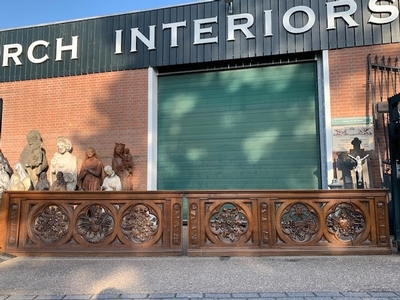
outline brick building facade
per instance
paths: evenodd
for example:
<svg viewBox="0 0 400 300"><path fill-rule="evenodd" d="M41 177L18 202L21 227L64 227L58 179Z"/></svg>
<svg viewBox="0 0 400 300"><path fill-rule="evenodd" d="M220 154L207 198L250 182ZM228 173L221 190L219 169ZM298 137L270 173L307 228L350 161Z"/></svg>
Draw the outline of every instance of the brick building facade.
<svg viewBox="0 0 400 300"><path fill-rule="evenodd" d="M208 1L175 7L102 18L35 27L35 35L29 36L29 28L0 32L3 51L3 63L0 75L0 96L3 100L1 127L1 149L12 165L16 163L26 142L26 134L34 128L42 134L44 147L50 160L56 150L55 139L62 134L72 141L74 154L78 159L78 171L87 147L94 147L105 164L111 163L115 143L125 143L135 158L134 188L140 190L157 189L154 165L157 161L157 142L150 127L157 126L158 115L152 111L157 108L157 97L169 97L159 91L168 83L159 84L152 76L162 79L182 74L200 74L204 72L249 69L259 66L264 68L312 61L315 65L316 101L316 119L312 126L318 127L312 139L317 148L315 158L318 179L307 187L325 189L333 177L332 163L339 154L331 149L330 119L373 117L375 108L372 99L367 57L398 57L400 37L398 22L391 5L371 26L366 12L374 16L378 15L375 1L357 0L303 2L292 8L287 4L279 8L276 2L247 0L240 3L233 2L233 12L229 12L225 1ZM375 136L382 136L370 157L371 187L379 187L381 183L382 161L388 159L384 128L385 123L374 131ZM305 176L314 176L310 169L305 175L300 174L293 181ZM300 154L296 159L296 167L302 165ZM287 173L291 174L292 162L287 164ZM18 40L19 33L26 33L23 41ZM285 185L264 185L268 189ZM242 94L251 98L251 94L241 90ZM247 156L259 154L248 150ZM187 162L181 169L191 169ZM162 157L168 165L170 157ZM322 78L325 71L330 80ZM198 157L200 152L192 153L192 157ZM390 96L399 92L393 89ZM182 80L182 88L188 83ZM290 148L290 143L281 148ZM390 39L385 32L391 32ZM165 170L162 176L169 176Z"/></svg>

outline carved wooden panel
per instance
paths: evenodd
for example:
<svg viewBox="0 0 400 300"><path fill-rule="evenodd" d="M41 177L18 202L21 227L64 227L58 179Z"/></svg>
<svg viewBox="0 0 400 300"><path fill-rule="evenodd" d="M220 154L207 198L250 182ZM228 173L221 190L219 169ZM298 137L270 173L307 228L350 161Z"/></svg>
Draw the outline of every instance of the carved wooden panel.
<svg viewBox="0 0 400 300"><path fill-rule="evenodd" d="M109 254L181 255L183 250L182 235L182 198L180 193L128 192L37 192L9 192L3 194L2 207L2 214L6 220L6 230L0 240L5 242L3 248L7 253L74 254L87 253ZM8 207L8 214L3 213Z"/></svg>
<svg viewBox="0 0 400 300"><path fill-rule="evenodd" d="M317 190L313 191L216 191L184 192L188 200L187 253L192 256L207 255L316 255L339 254L391 254L386 197L386 190ZM182 193L157 191L145 192L41 192L37 191L19 192L4 192L0 210L0 240L0 251L18 255L24 254L69 255L181 255L183 251Z"/></svg>
<svg viewBox="0 0 400 300"><path fill-rule="evenodd" d="M313 191L242 191L185 192L188 202L189 209L188 228L188 254L193 256L204 255L291 255L295 254L306 255L335 254L387 254L391 253L385 190L317 190Z"/></svg>

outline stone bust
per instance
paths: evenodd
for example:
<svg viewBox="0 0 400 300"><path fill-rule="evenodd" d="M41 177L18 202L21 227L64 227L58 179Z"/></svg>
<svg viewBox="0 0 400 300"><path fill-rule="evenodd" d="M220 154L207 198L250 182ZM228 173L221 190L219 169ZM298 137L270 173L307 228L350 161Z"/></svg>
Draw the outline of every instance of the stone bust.
<svg viewBox="0 0 400 300"><path fill-rule="evenodd" d="M104 167L104 170L107 175L107 177L105 177L102 185L101 188L102 191L121 191L122 187L121 185L121 181L118 175L116 175L114 171L110 165L108 165Z"/></svg>
<svg viewBox="0 0 400 300"><path fill-rule="evenodd" d="M64 175L64 177L69 177L70 174L73 182L69 186L69 190L75 190L77 182L77 161L76 156L70 153L72 150L72 143L68 138L64 137L58 137L56 141L57 152L56 152L51 160L50 167L50 177L51 175L50 181L51 185L56 179L57 172L62 172Z"/></svg>

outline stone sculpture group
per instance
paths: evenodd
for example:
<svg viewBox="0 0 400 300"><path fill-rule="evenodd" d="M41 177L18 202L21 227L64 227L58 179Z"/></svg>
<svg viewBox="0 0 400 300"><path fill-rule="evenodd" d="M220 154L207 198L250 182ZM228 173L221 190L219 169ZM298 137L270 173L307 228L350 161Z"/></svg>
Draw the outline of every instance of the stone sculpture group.
<svg viewBox="0 0 400 300"><path fill-rule="evenodd" d="M115 143L114 151L111 165L104 166L100 158L92 146L87 149L79 171L76 157L72 152L72 143L67 137L61 136L56 139L56 146L57 150L50 161L47 160L46 152L43 146L43 141L39 132L35 130L31 130L27 135L27 143L21 154L18 162L12 168L0 149L0 194L4 191L26 191L30 190L71 191L81 190L82 191L110 191L133 190L132 172L133 170L133 160L129 149L122 143ZM49 172L49 181L48 179L47 172Z"/></svg>

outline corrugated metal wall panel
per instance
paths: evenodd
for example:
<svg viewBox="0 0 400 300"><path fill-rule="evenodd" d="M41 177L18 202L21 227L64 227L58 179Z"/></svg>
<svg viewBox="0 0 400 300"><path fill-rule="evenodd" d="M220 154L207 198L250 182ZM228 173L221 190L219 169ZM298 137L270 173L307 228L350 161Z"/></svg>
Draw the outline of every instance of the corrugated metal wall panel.
<svg viewBox="0 0 400 300"><path fill-rule="evenodd" d="M233 15L250 14L256 19L250 30L256 37L247 39L243 33L237 30L234 34L236 40L228 42L227 31L228 5L221 0L118 15L28 28L13 29L0 32L0 62L4 54L4 45L19 43L24 50L21 56L22 66L16 66L11 58L8 66L0 66L0 81L9 81L51 77L140 68L177 65L296 53L348 47L400 42L400 26L399 18L389 24L383 25L372 25L367 23L371 13L368 8L369 0L354 0L358 8L353 18L361 26L349 27L343 19L334 20L338 29L327 30L327 2L334 1L315 0L233 0ZM308 6L315 12L316 24L309 30L301 34L292 34L285 29L282 20L287 10L296 6ZM137 52L131 52L131 28L137 27L145 37L149 38L149 26L156 26L156 50L148 50L143 41L137 40ZM194 19L217 18L217 22L211 22L201 26L212 29L212 33L204 33L201 38L218 37L218 43L194 44ZM70 51L64 51L62 61L55 61L56 51L56 38L62 38L64 46L70 44L72 36L78 36L78 59L70 59L71 55ZM29 61L26 55L28 47L36 40L43 40L50 43L48 47L37 46L33 54L39 58L49 54L49 59L42 63L36 64ZM178 47L171 47L171 29L163 30L162 24L186 21L186 27L178 27ZM299 12L291 16L290 25L300 28L307 24L308 18L306 14ZM265 11L272 10L272 36L265 36ZM122 30L122 54L115 54L116 30ZM337 9L344 11L348 8L343 6ZM393 4L399 7L399 0ZM238 19L235 24L242 22Z"/></svg>

